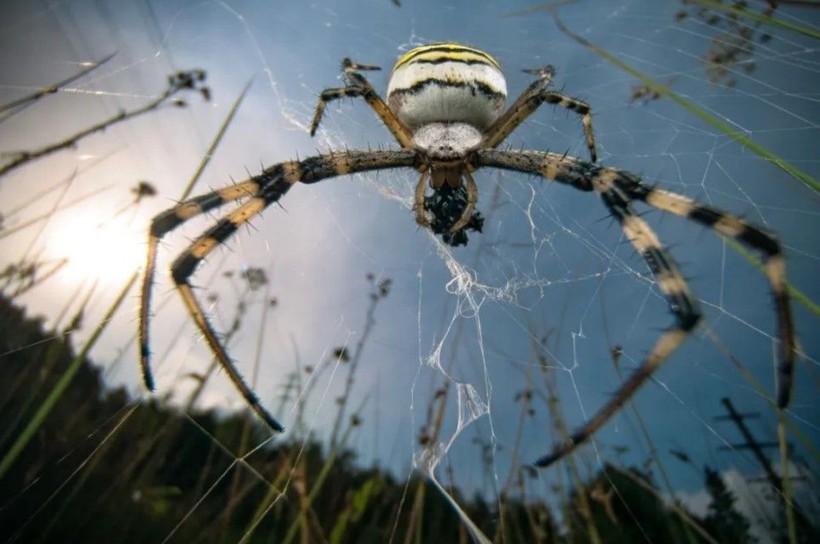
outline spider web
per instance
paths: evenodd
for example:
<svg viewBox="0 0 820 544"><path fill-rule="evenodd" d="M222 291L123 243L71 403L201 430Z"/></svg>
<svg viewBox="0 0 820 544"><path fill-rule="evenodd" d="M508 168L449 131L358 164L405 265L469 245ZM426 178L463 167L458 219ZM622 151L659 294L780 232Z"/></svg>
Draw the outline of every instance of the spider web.
<svg viewBox="0 0 820 544"><path fill-rule="evenodd" d="M561 32L547 11L517 12L530 4L408 2L399 8L387 1L270 4L251 2L172 2L105 8L93 2L6 4L1 90L3 104L76 73L87 62L117 54L89 74L4 120L0 150L32 150L156 97L168 73L193 68L205 69L213 99L185 96L188 106L145 114L0 178L1 236L3 264L68 261L52 277L16 300L55 325L84 305L84 323L98 323L124 282L141 264L147 221L177 200L233 104L249 81L249 90L193 193L201 194L278 162L329 150L394 147L389 134L360 100L329 106L316 139L306 135L318 93L323 88L341 85L338 62L345 56L384 68L365 75L382 91L395 58L415 45L442 40L462 41L493 53L505 69L512 100L531 80L521 69L555 65L554 87L591 105L600 163L638 173L646 182L731 211L778 233L787 253L789 282L812 303L792 299L802 353L789 418L801 435L791 456L804 494L818 465L807 451L818 443L816 300L820 300L818 197L814 188L670 98L646 94L635 76ZM193 278L216 326L227 332L238 317L242 323L228 339L229 351L261 399L287 427L292 441L339 440L339 397L361 421L346 441L363 467L375 463L402 478L416 470L432 480L456 507L475 492L497 501L523 469L559 440L552 398L570 430L590 418L637 365L672 318L653 278L596 196L530 177L484 169L476 174L485 226L464 248L451 248L414 224L412 209L415 172L386 171L297 187L209 259ZM700 467L715 466L727 481L751 482L763 472L734 426L723 420L725 396L742 412L760 414L752 429L763 443L774 440L778 416L766 400L773 395L772 361L779 340L766 278L726 242L692 223L642 208L645 218L672 252L704 308L705 323L577 457L591 474L608 462L654 470L659 454L675 495L698 513L706 508ZM700 16L696 7L635 1L576 2L559 7L560 20L573 32L655 80L811 179L818 177L818 41L792 29L760 25L742 38L724 10ZM161 247L152 329L159 397L183 407L206 378L196 406L232 412L246 405L222 374L209 372L210 356L164 273L175 256L220 214L193 221L166 237ZM579 118L545 105L508 139L508 146L587 156ZM122 385L144 400L133 343L135 312L119 311L92 352L111 386ZM567 473L559 466L535 473L529 494L547 501ZM820 10L782 7L774 14L782 21L817 32ZM137 182L150 182L160 196L132 204ZM748 510L759 487L736 484L735 492ZM459 508L475 540L486 539ZM88 325L77 332L76 343L94 331ZM24 222L42 215L51 217L28 228Z"/></svg>

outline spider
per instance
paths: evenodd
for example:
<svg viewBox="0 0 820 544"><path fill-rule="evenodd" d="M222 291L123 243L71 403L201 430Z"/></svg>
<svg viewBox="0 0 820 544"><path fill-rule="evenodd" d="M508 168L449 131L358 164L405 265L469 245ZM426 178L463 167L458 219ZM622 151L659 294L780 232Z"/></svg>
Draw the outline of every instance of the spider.
<svg viewBox="0 0 820 544"><path fill-rule="evenodd" d="M636 174L597 164L589 105L549 89L554 70L551 66L527 72L537 77L505 111L506 83L498 62L486 52L454 43L436 43L412 49L400 57L391 71L385 103L361 72L380 68L342 60L345 87L325 89L320 95L309 133L314 136L328 102L347 97L363 98L400 145L400 150L334 151L300 160L279 163L244 181L186 200L153 218L150 228L139 325L140 360L146 389L155 389L149 363L148 316L157 247L161 237L191 218L233 201L245 201L204 232L171 264L171 275L190 315L226 374L256 414L274 431L281 432L285 429L262 405L236 369L193 292L190 279L200 262L248 221L285 195L298 182L309 184L347 174L395 168L412 168L420 173L413 205L416 222L442 236L443 241L453 246L467 244L467 230L480 232L483 220L476 207L478 189L472 173L481 168L492 167L541 177L587 192L597 193L636 251L642 256L667 302L674 322L658 339L642 363L588 422L554 445L552 451L534 463L545 468L574 450L613 417L702 320L698 302L671 256L650 227L632 208L636 201L688 219L741 242L762 254L777 316L780 342L776 373L777 405L781 410L788 405L791 389L795 343L793 320L786 288L785 260L776 236L731 214L675 193L646 185ZM496 149L515 129L544 103L563 107L580 115L590 157L590 161L545 151Z"/></svg>

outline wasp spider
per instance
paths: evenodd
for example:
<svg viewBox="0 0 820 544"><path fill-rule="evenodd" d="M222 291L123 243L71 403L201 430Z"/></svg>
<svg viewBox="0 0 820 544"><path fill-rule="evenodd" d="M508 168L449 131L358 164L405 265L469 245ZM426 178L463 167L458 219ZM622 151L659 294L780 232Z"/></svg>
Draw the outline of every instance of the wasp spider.
<svg viewBox="0 0 820 544"><path fill-rule="evenodd" d="M298 182L308 184L347 174L393 168L413 168L421 174L415 193L414 213L418 224L429 228L451 245L467 244L467 230L480 231L483 220L476 210L477 188L473 173L482 167L492 167L538 176L598 195L636 250L642 256L669 305L674 323L661 335L647 357L594 416L535 463L544 467L568 454L606 423L691 333L701 319L699 305L667 249L633 207L636 201L687 218L762 253L778 319L780 341L777 371L777 404L782 409L789 403L795 342L781 246L773 235L733 215L674 193L645 185L636 174L597 165L590 110L586 103L549 90L553 67L527 71L537 77L505 111L506 83L498 62L484 51L453 43L440 43L414 48L399 58L389 80L386 103L360 72L379 68L344 60L342 64L346 86L322 91L310 130L314 135L328 102L346 97L359 97L365 100L400 145L400 150L339 151L275 165L246 180L185 201L155 217L151 223L140 317L140 355L145 387L154 390L149 364L148 315L157 244L161 237L192 217L237 200L245 201L198 237L172 264L171 275L189 313L227 375L258 416L276 432L284 429L265 409L237 371L188 283L200 262L252 218L285 195ZM509 134L544 103L561 106L579 114L591 160L536 150L513 151L496 149Z"/></svg>

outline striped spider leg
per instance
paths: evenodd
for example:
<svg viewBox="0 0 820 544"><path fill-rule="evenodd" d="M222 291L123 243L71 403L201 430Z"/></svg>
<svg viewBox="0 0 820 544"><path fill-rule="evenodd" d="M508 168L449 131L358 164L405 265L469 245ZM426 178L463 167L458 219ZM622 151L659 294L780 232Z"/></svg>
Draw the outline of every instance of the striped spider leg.
<svg viewBox="0 0 820 544"><path fill-rule="evenodd" d="M589 105L579 100L547 89L554 75L554 68L551 64L543 68L523 70L524 72L538 76L519 96L515 101L485 132L481 147L494 148L501 144L511 133L544 103L563 107L580 115L590 156L592 162L597 162L597 154L594 137L590 109Z"/></svg>
<svg viewBox="0 0 820 544"><path fill-rule="evenodd" d="M641 201L660 210L684 217L709 228L721 235L733 238L762 254L778 320L780 347L776 374L777 406L783 410L789 403L793 379L794 351L796 346L794 326L787 289L785 262L779 242L774 235L722 210L702 204L684 196L644 185L636 175L616 169L601 167L575 158L547 152L525 151L520 152L478 149L471 160L475 167L492 167L532 174L570 185L582 191L594 191L600 195L606 207L619 223L629 241L647 264L663 294L667 299L675 322L659 338L644 361L617 390L609 401L582 426L571 434L566 441L556 444L551 452L536 461L537 466L546 467L570 453L602 427L635 393L690 334L702 318L698 303L669 253L646 222L633 210L632 202Z"/></svg>
<svg viewBox="0 0 820 544"><path fill-rule="evenodd" d="M310 135L314 136L323 116L327 103L339 99L347 97L360 97L364 99L395 138L402 148L407 149L413 147L413 140L411 131L397 117L366 79L357 71L370 70L380 70L379 66L357 64L349 58L344 58L342 62L343 76L347 86L340 88L330 88L323 90L319 97L310 129Z"/></svg>
<svg viewBox="0 0 820 544"><path fill-rule="evenodd" d="M347 85L341 88L330 88L323 90L320 94L310 128L310 135L314 135L319 126L327 105L331 101L349 97L355 98L360 97L364 99L391 133L402 148L409 149L414 146L413 135L410 129L400 120L391 108L379 95L365 77L357 72L367 70L372 71L381 70L379 66L358 64L349 58L343 58L342 63L343 77ZM429 222L426 217L424 201L426 184L432 178L428 169L421 174L416 186L414 207L417 223L423 227L429 227ZM471 216L466 209L461 219L451 227L453 233L459 230L468 222ZM472 197L473 209L477 196L477 190L474 183L468 182L468 194ZM395 66L401 65L405 55Z"/></svg>
<svg viewBox="0 0 820 544"><path fill-rule="evenodd" d="M150 368L149 315L157 248L160 238L191 218L219 207L228 202L246 200L240 206L219 220L202 234L181 254L176 258L171 268L171 274L188 312L209 345L213 354L238 391L261 419L273 430L281 432L285 429L260 403L256 395L247 385L235 367L193 292L189 279L201 261L251 219L271 204L276 202L297 182L309 184L346 174L401 167L418 167L418 155L413 150L396 151L351 151L311 157L301 161L284 162L267 168L260 174L234 185L187 200L156 216L150 225L146 266L141 293L141 305L139 317L139 352L143 381L147 390L154 391L154 382Z"/></svg>

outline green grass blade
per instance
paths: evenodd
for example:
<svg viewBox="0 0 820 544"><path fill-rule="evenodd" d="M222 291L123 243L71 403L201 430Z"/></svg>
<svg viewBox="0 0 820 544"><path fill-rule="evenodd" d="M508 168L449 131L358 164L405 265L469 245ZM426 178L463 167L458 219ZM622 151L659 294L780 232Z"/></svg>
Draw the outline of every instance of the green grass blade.
<svg viewBox="0 0 820 544"><path fill-rule="evenodd" d="M757 13L750 10L733 5L729 5L713 0L689 0L689 3L702 5L712 9L730 12L740 17L744 17L755 21L777 27L816 39L820 39L820 33L814 29L771 16ZM819 3L814 7L820 7Z"/></svg>
<svg viewBox="0 0 820 544"><path fill-rule="evenodd" d="M553 10L551 10L552 16L560 30L574 40L644 83L651 90L670 99L707 124L712 126L788 173L807 187L816 192L820 191L820 182L810 175L795 166L721 120L698 106L693 102L674 92L667 86L655 80L581 36L574 33L566 27Z"/></svg>
<svg viewBox="0 0 820 544"><path fill-rule="evenodd" d="M236 114L248 91L253 81L249 79L239 96L235 100L228 114L220 126L209 147L202 159L197 169L186 186L179 200L182 201L188 198L192 192L195 185L201 176L228 128Z"/></svg>

